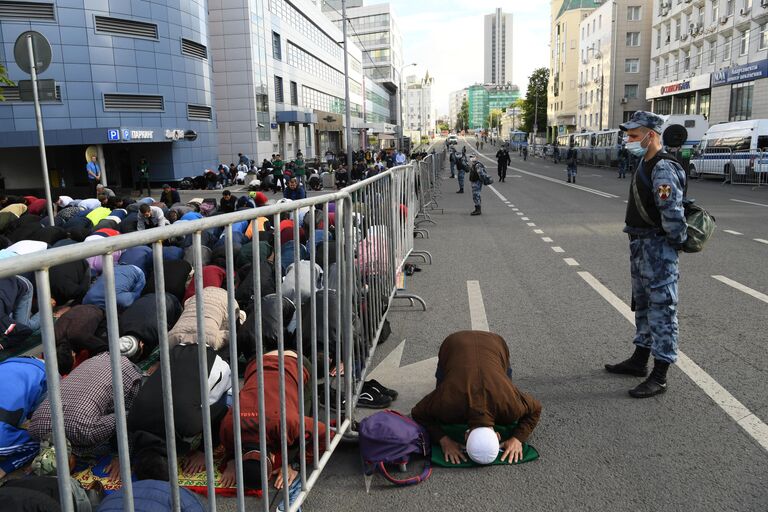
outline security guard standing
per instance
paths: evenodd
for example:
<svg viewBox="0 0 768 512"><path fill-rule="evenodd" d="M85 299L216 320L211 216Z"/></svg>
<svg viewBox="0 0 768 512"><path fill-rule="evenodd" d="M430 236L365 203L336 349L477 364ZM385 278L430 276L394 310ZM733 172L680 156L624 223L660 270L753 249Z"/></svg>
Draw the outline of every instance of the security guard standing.
<svg viewBox="0 0 768 512"><path fill-rule="evenodd" d="M650 377L628 392L633 398L645 398L664 393L667 388L666 376L669 365L676 363L678 356L678 323L677 314L679 270L678 265L678 253L687 237L687 227L683 206L685 183L685 173L679 164L662 151L661 130L663 120L654 113L639 111L620 127L628 136L626 150L641 159L632 178L627 208L624 231L629 235L632 291L632 308L635 313L636 333L634 340L635 350L630 358L619 363L605 365L607 372L643 377L648 374L647 365L650 354L655 360Z"/></svg>
<svg viewBox="0 0 768 512"><path fill-rule="evenodd" d="M481 194L482 188L488 177L484 165L476 159L475 155L470 156L470 174L469 179L471 183L473 202L475 206L475 210L470 215L474 216L481 215Z"/></svg>
<svg viewBox="0 0 768 512"><path fill-rule="evenodd" d="M464 193L464 186L465 172L469 170L469 164L467 163L466 154L463 149L461 155L457 155L456 159L457 179L459 187L458 193Z"/></svg>

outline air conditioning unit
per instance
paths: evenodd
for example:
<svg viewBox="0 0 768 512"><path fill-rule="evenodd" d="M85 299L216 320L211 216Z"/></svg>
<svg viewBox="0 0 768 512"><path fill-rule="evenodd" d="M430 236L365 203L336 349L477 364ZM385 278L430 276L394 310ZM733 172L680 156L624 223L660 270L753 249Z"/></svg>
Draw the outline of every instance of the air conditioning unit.
<svg viewBox="0 0 768 512"><path fill-rule="evenodd" d="M626 97L622 97L620 101L622 105L623 104L625 104L629 101L628 100Z"/></svg>
<svg viewBox="0 0 768 512"><path fill-rule="evenodd" d="M724 25L725 24L728 22L728 18L727 16L723 16L719 18L719 20L720 24Z"/></svg>
<svg viewBox="0 0 768 512"><path fill-rule="evenodd" d="M749 15L751 11L751 8L741 8L739 12L742 17L745 17Z"/></svg>

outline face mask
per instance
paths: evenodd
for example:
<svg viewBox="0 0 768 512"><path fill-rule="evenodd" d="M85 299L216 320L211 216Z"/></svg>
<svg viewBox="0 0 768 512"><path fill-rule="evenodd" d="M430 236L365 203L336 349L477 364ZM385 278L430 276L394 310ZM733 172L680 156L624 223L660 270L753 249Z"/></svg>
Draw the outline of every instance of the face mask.
<svg viewBox="0 0 768 512"><path fill-rule="evenodd" d="M645 141L649 134L648 134L640 141L630 142L626 143L626 148L628 152L635 156L640 157L644 156L648 152L648 147L643 147L642 144Z"/></svg>

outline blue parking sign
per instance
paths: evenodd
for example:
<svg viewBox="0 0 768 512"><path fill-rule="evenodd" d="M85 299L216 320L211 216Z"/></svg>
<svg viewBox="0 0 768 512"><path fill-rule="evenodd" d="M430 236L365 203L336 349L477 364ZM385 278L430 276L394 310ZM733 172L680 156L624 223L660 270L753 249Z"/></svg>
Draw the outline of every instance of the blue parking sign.
<svg viewBox="0 0 768 512"><path fill-rule="evenodd" d="M122 136L123 140L128 141L126 140L131 140L131 130L127 129L123 129L122 132Z"/></svg>
<svg viewBox="0 0 768 512"><path fill-rule="evenodd" d="M119 130L115 129L112 129L108 130L108 140L111 141L119 141L120 137Z"/></svg>

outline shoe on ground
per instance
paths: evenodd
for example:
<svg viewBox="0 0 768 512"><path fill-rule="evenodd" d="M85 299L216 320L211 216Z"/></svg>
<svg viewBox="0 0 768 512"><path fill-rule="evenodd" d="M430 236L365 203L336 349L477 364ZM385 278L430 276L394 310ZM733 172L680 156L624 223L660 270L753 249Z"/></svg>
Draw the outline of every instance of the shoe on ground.
<svg viewBox="0 0 768 512"><path fill-rule="evenodd" d="M459 194L463 194L464 192L464 190L462 189L459 190L455 193Z"/></svg>
<svg viewBox="0 0 768 512"><path fill-rule="evenodd" d="M667 386L666 382L660 382L651 376L634 388L629 391L629 395L634 398L649 398L667 392Z"/></svg>
<svg viewBox="0 0 768 512"><path fill-rule="evenodd" d="M365 384L358 399L357 406L361 408L376 409L384 409L390 406L392 402L392 398L376 390L369 386L367 390Z"/></svg>
<svg viewBox="0 0 768 512"><path fill-rule="evenodd" d="M476 208L473 212L470 213L471 216L477 216L481 215L481 210L480 208Z"/></svg>
<svg viewBox="0 0 768 512"><path fill-rule="evenodd" d="M390 397L393 401L397 399L398 395L397 391L386 387L376 380L372 379L373 380L366 381L363 386L363 392L368 388L372 388L380 393Z"/></svg>
<svg viewBox="0 0 768 512"><path fill-rule="evenodd" d="M648 369L646 365L640 366L633 363L630 358L628 359L616 364L605 364L605 368L609 373L627 375L638 377L646 377L648 374Z"/></svg>

